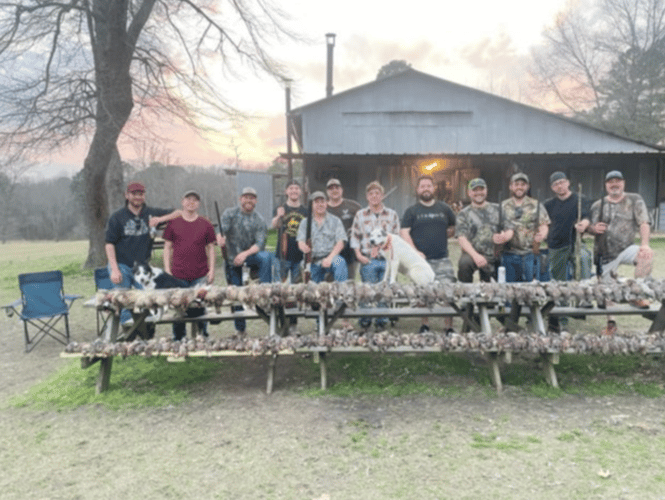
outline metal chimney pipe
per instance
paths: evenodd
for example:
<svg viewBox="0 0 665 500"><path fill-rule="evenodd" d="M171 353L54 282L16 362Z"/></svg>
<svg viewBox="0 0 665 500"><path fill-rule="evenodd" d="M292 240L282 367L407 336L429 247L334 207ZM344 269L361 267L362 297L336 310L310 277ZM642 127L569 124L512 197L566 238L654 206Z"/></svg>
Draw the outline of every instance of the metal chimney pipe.
<svg viewBox="0 0 665 500"><path fill-rule="evenodd" d="M326 33L327 55L327 67L326 90L326 97L332 96L333 92L333 51L335 44L335 40L336 34L332 33Z"/></svg>

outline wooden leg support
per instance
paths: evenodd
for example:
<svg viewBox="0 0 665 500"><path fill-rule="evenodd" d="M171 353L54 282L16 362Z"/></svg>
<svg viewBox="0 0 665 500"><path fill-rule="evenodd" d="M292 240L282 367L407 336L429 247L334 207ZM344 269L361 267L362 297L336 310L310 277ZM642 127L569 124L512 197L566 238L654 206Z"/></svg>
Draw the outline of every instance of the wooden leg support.
<svg viewBox="0 0 665 500"><path fill-rule="evenodd" d="M319 362L320 367L321 389L326 391L327 387L327 378L326 357L326 353L320 353Z"/></svg>
<svg viewBox="0 0 665 500"><path fill-rule="evenodd" d="M112 356L100 360L100 371L98 379L96 386L96 393L99 394L107 390L109 386L110 379L113 360Z"/></svg>
<svg viewBox="0 0 665 500"><path fill-rule="evenodd" d="M548 384L555 388L559 388L557 377L553 366L559 363L559 353L543 353L544 363L544 372L545 378Z"/></svg>
<svg viewBox="0 0 665 500"><path fill-rule="evenodd" d="M266 392L268 395L272 393L274 380L275 369L277 354L273 354L269 356L268 364L268 368L267 381Z"/></svg>
<svg viewBox="0 0 665 500"><path fill-rule="evenodd" d="M499 366L499 353L493 352L488 354L489 366L490 372L490 376L492 383L495 387L499 395L502 391L502 384Z"/></svg>

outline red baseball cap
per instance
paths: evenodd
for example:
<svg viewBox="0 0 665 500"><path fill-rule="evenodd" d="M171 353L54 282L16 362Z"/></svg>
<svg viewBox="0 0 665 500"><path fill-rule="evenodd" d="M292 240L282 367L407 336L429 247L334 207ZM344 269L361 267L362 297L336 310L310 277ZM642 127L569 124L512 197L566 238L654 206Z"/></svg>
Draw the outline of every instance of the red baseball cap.
<svg viewBox="0 0 665 500"><path fill-rule="evenodd" d="M128 184L126 192L135 192L137 191L144 192L146 191L145 187L142 183L138 182L133 182Z"/></svg>

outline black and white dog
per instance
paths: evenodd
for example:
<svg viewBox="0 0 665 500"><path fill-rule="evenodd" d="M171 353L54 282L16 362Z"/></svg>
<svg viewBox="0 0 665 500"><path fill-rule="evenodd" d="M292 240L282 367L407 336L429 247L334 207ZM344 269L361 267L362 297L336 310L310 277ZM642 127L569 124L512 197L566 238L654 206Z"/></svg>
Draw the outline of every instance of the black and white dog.
<svg viewBox="0 0 665 500"><path fill-rule="evenodd" d="M146 263L135 262L133 266L133 275L134 281L143 287L143 289L148 290L174 288L185 288L189 286L185 281L178 279L165 272L160 268L152 266Z"/></svg>

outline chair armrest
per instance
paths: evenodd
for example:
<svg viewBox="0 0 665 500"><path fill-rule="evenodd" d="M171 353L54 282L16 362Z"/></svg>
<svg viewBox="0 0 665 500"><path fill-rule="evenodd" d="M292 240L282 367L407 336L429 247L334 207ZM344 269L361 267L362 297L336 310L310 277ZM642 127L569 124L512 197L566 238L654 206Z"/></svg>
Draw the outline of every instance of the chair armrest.
<svg viewBox="0 0 665 500"><path fill-rule="evenodd" d="M18 299L13 302L9 304L2 306L3 309L5 309L5 313L10 317L16 312L18 312L18 307L23 304L21 299Z"/></svg>
<svg viewBox="0 0 665 500"><path fill-rule="evenodd" d="M66 294L64 295L64 299L67 303L68 301L68 309L70 309L74 301L79 298L81 298L84 296L80 295Z"/></svg>

